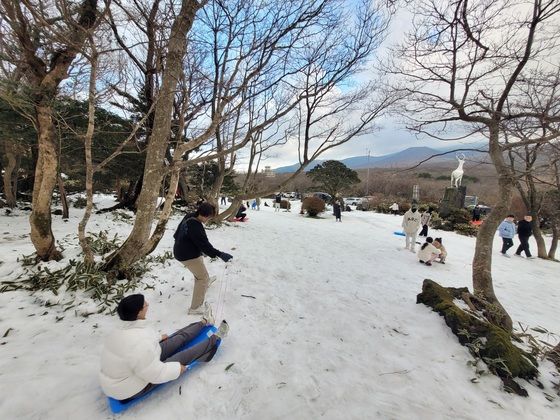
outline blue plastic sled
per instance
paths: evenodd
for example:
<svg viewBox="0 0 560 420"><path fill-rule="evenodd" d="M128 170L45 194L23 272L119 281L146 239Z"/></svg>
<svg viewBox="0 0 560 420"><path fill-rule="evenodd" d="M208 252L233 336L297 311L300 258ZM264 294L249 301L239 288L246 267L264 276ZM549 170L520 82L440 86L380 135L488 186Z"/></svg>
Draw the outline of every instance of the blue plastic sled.
<svg viewBox="0 0 560 420"><path fill-rule="evenodd" d="M407 235L403 232L396 231L392 233L396 234L395 235L401 236L405 236Z"/></svg>
<svg viewBox="0 0 560 420"><path fill-rule="evenodd" d="M165 385L175 381L171 381L163 384L159 384L143 395L130 401L123 403L118 400L108 397L108 403L111 410L114 414L116 414L123 412L139 402L150 396L154 391L159 390ZM217 331L217 327L213 326L207 326L201 330L198 336L177 350L177 352L182 351L195 345L209 338L213 333ZM187 372L200 363L195 361L187 366L186 372ZM221 340L217 340L217 346L219 347L221 343Z"/></svg>

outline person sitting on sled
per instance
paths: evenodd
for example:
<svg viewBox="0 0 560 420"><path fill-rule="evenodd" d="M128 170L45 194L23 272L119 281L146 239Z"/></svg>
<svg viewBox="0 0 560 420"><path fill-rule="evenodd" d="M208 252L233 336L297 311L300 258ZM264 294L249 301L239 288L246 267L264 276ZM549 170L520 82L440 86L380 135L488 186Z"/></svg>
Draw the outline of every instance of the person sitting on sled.
<svg viewBox="0 0 560 420"><path fill-rule="evenodd" d="M235 217L240 220L243 221L245 220L246 215L245 211L248 209L245 206L241 205L237 212Z"/></svg>
<svg viewBox="0 0 560 420"><path fill-rule="evenodd" d="M201 321L188 325L170 336L157 334L145 319L149 306L142 293L124 297L118 305L117 312L122 322L118 328L107 336L102 352L99 378L103 393L124 403L148 393L156 385L177 379L186 369L187 365L196 360L208 363L216 353L218 341L226 336L229 328L225 320L221 323L217 332L202 342L182 351L177 350L197 336L205 326L213 324L214 321L210 310L203 315Z"/></svg>

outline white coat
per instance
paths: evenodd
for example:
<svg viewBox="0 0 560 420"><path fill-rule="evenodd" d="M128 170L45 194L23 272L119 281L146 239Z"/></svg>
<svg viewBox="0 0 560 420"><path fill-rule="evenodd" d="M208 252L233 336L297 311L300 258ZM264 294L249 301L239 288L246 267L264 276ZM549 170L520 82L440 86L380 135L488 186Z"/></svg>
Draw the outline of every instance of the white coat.
<svg viewBox="0 0 560 420"><path fill-rule="evenodd" d="M402 226L405 233L411 235L417 233L420 226L421 218L419 211L413 212L409 210L404 214L403 219Z"/></svg>
<svg viewBox="0 0 560 420"><path fill-rule="evenodd" d="M428 243L427 246L422 249L422 246L418 252L418 256L419 260L426 262L430 260L431 260L433 254L440 255L441 251L430 243Z"/></svg>
<svg viewBox="0 0 560 420"><path fill-rule="evenodd" d="M161 348L159 344L160 337L149 325L144 319L134 321L122 321L123 325L108 336L105 341L101 357L101 367L99 375L101 387L106 395L119 400L129 398L144 389L149 383L156 384L168 382L179 377L181 370L180 362L160 362Z"/></svg>

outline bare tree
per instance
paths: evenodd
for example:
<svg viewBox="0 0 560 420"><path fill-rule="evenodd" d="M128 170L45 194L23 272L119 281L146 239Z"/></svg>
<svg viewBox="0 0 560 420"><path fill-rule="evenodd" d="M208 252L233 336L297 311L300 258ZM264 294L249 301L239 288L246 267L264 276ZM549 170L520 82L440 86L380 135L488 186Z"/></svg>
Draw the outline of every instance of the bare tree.
<svg viewBox="0 0 560 420"><path fill-rule="evenodd" d="M35 113L34 119L38 135L38 155L33 192L32 214L30 218L31 230L31 238L40 259L44 260L61 259L61 254L55 245L55 240L51 228L51 203L52 193L57 181L58 152L52 104L61 83L67 76L72 64L97 20L97 0L84 0L74 7L74 2L59 0L48 6L43 2L30 0L1 0L3 18L2 29L6 37L15 45L14 54L9 58L12 65L20 71L29 90Z"/></svg>
<svg viewBox="0 0 560 420"><path fill-rule="evenodd" d="M446 140L463 138L482 133L488 138L489 155L498 175L498 200L491 213L479 230L473 262L473 279L474 293L486 303L493 322L511 331L512 321L495 294L492 279L492 243L496 228L508 211L514 187L515 176L504 155L505 150L528 143L544 142L543 138L531 138L517 144L504 144L503 122L519 118L533 118L549 122L559 118L545 111L524 109L524 95L519 83L549 57L558 53L558 42L553 34L558 32L558 18L560 3L555 0L531 0L530 5L503 0L474 2L467 0L446 1L438 3L427 0L416 4L413 30L402 45L393 52L395 59L387 69L394 77L394 85L397 91L409 97L402 110L410 120L410 127L419 133Z"/></svg>
<svg viewBox="0 0 560 420"><path fill-rule="evenodd" d="M182 135L178 136L171 163L158 154L151 156L151 142L158 141L152 152L168 146L169 137L155 137L155 128L148 148L147 161L153 161L153 167L147 164L134 229L123 246L112 257L105 267L122 271L155 247L167 220L180 171L186 164L219 158L239 150L249 144L253 134L260 132L291 113L305 97L325 95L358 71L379 41L386 26L381 16L373 10L362 9L366 14L355 13L358 17L355 22L347 21L347 14L340 10L338 2L331 0L312 1L294 0L281 3L260 2L212 3L211 6L221 13L225 10L224 18L230 21L228 30L236 32L234 37L224 36L219 52L229 58L218 60L203 61L208 55L201 54L203 66L193 70L210 80L210 90L206 89L186 95L190 100L189 112L186 118ZM251 100L262 100L262 94L276 90L274 112L250 122L244 121L246 126L239 140L223 146L221 151L216 151L212 144L217 128ZM153 233L150 237L152 219L155 214L156 200L166 173L171 177L165 204ZM201 17L199 21L203 28L189 34L189 47L196 45L201 49L206 46L209 31L204 29L205 20ZM320 150L327 150L344 139L348 140L357 132L355 128L325 139ZM376 113L370 109L366 117L357 125L363 128L372 121ZM228 56L228 42L233 39L236 53ZM321 52L330 58L317 64L312 59L322 57ZM191 152L201 149L202 157L191 157ZM352 30L342 31L355 23L352 36L345 38ZM311 79L300 76L313 72L317 75ZM306 157L311 160L318 155L308 151ZM164 96L160 91L156 113ZM170 66L164 66L163 81ZM183 161L183 156L189 152L189 161ZM327 36L332 27L340 29L333 30L331 36ZM183 80L178 73L174 80ZM361 95L353 92L355 100ZM307 49L308 55L300 54ZM188 73L183 79L190 80ZM217 61L220 69L216 71Z"/></svg>

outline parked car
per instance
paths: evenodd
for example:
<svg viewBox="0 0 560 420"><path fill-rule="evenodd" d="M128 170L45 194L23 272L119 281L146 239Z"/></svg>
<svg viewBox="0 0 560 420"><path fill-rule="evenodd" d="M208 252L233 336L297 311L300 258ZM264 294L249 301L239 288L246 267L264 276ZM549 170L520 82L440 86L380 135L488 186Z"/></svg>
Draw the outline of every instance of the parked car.
<svg viewBox="0 0 560 420"><path fill-rule="evenodd" d="M369 211L374 209L374 200L373 202L374 197L372 196L368 196L360 198L360 202L357 206L357 210Z"/></svg>
<svg viewBox="0 0 560 420"><path fill-rule="evenodd" d="M332 200L332 196L330 194L323 192L309 192L304 195L304 197L309 197L314 196L319 198L325 202L326 204L330 204Z"/></svg>
<svg viewBox="0 0 560 420"><path fill-rule="evenodd" d="M343 198L345 205L356 206L361 203L361 198L353 197Z"/></svg>

